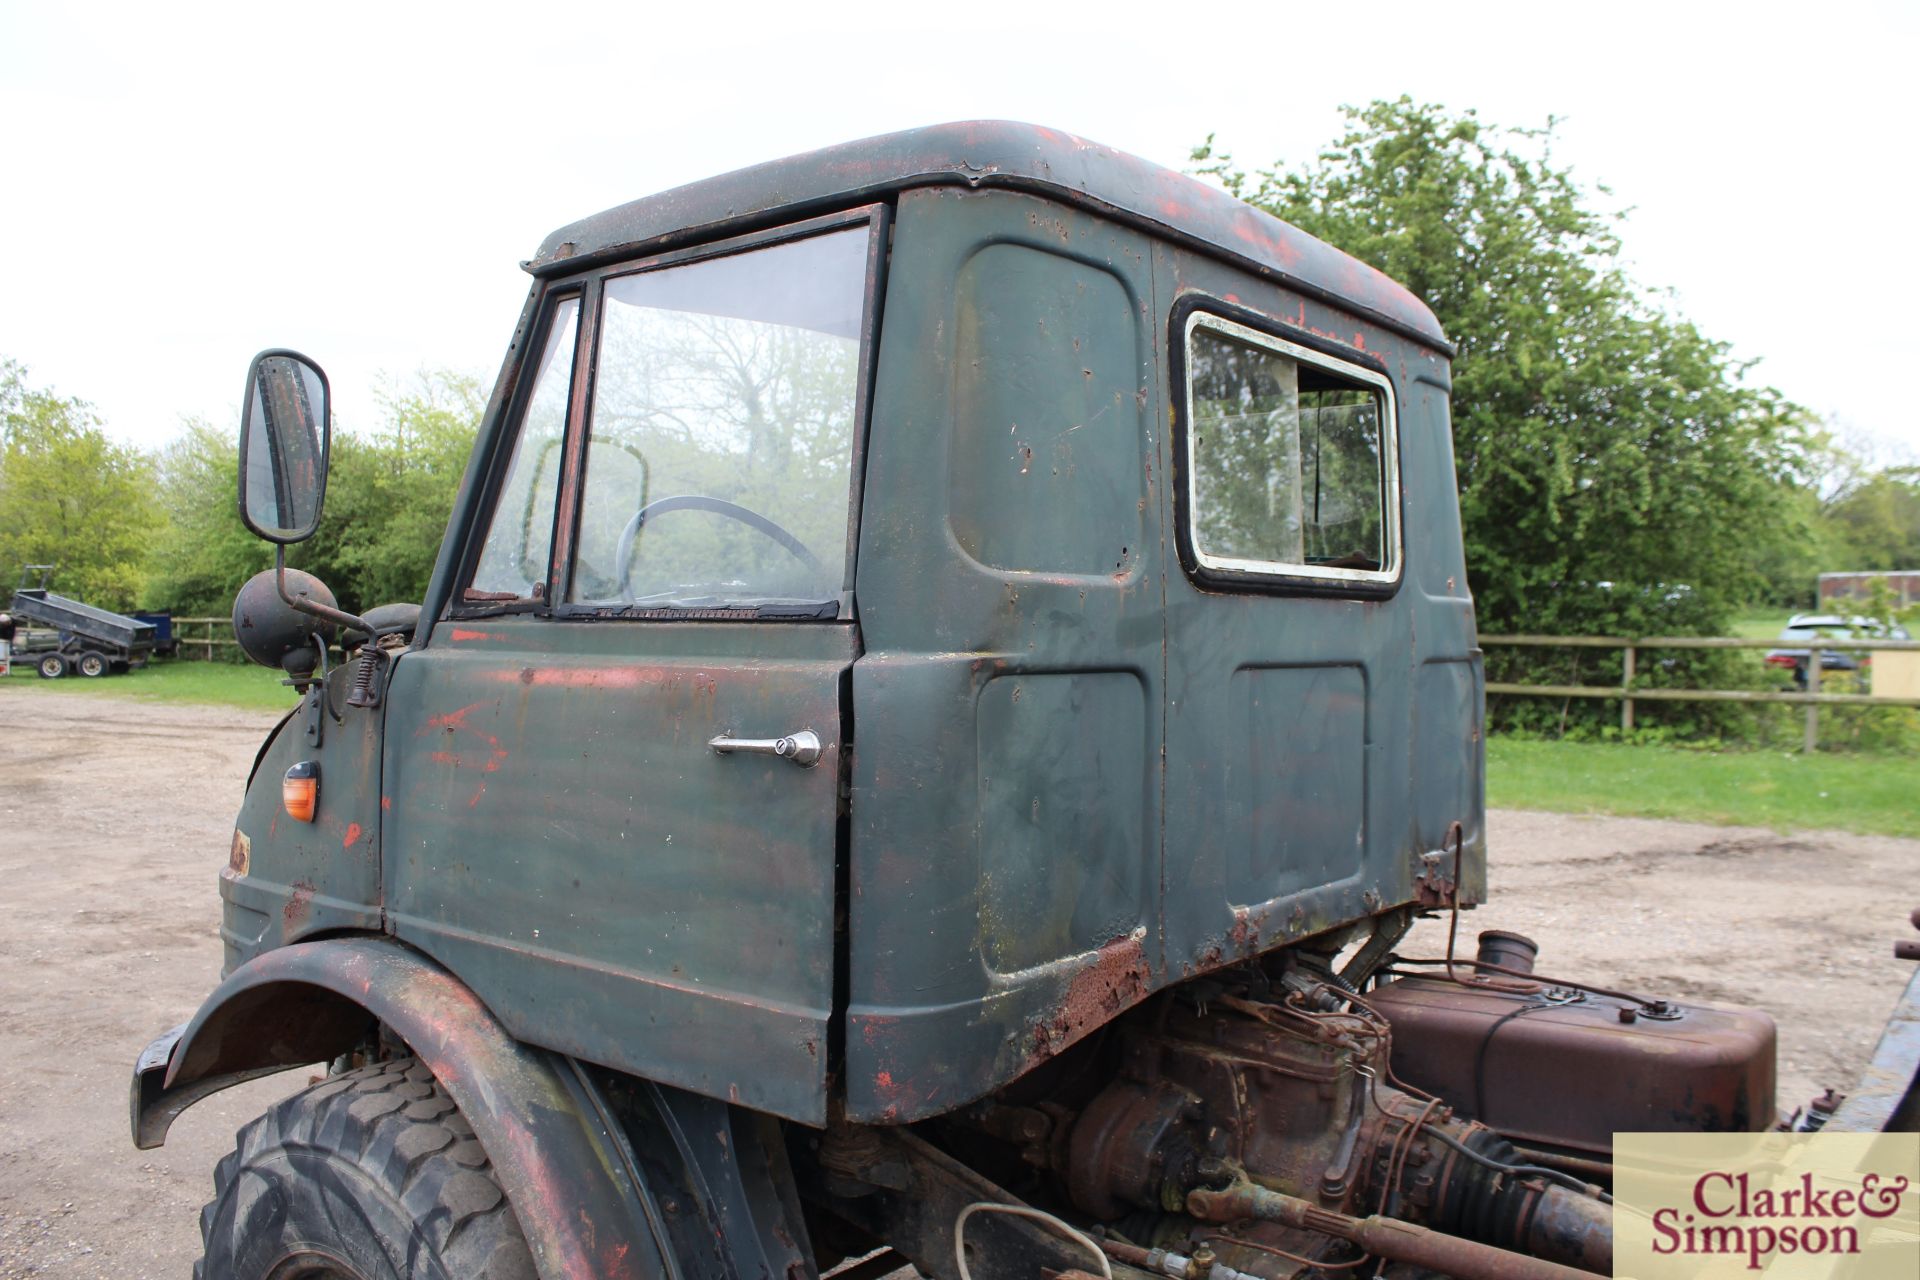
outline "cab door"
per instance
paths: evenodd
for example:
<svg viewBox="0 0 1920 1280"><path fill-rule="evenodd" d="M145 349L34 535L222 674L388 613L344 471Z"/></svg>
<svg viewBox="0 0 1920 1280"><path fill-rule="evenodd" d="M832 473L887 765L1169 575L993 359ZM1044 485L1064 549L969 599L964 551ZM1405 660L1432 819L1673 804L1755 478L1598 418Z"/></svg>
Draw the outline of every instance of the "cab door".
<svg viewBox="0 0 1920 1280"><path fill-rule="evenodd" d="M833 990L836 841L847 730L840 708L859 642L852 611L852 542L873 290L879 267L878 210L860 210L759 236L612 268L550 285L540 337L465 537L452 610L395 670L388 723L386 855L392 931L447 964L523 1039L612 1067L813 1124L822 1123Z"/></svg>

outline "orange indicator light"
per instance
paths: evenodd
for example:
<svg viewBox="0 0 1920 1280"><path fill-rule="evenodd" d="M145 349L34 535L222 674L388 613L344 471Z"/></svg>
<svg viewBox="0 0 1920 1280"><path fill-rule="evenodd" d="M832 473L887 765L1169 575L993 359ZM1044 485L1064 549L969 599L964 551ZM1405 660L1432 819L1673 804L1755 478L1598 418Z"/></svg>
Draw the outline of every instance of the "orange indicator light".
<svg viewBox="0 0 1920 1280"><path fill-rule="evenodd" d="M283 780L283 803L288 816L300 822L312 823L316 812L319 775L317 764L311 761L302 761L289 768Z"/></svg>

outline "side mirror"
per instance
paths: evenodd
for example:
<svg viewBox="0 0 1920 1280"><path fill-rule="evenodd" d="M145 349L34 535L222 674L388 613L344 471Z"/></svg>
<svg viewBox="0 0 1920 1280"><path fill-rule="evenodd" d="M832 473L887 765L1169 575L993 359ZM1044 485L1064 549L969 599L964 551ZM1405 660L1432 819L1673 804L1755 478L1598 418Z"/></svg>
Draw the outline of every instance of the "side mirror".
<svg viewBox="0 0 1920 1280"><path fill-rule="evenodd" d="M239 449L239 512L246 527L265 540L282 545L304 541L317 529L324 496L330 441L329 391L325 375L317 365L297 352L275 349L257 355L249 368Z"/></svg>

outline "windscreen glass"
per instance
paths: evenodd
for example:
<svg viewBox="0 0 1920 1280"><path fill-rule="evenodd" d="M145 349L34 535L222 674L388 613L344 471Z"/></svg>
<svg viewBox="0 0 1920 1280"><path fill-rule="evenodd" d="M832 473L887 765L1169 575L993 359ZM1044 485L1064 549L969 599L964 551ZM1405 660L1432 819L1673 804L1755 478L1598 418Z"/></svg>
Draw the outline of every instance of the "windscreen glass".
<svg viewBox="0 0 1920 1280"><path fill-rule="evenodd" d="M760 617L835 617L846 574L851 478L869 230L864 226L607 280L592 402L591 435L569 600L646 611L749 609Z"/></svg>
<svg viewBox="0 0 1920 1280"><path fill-rule="evenodd" d="M580 300L571 297L556 308L515 443L513 458L499 496L467 595L468 600L539 599L546 582Z"/></svg>

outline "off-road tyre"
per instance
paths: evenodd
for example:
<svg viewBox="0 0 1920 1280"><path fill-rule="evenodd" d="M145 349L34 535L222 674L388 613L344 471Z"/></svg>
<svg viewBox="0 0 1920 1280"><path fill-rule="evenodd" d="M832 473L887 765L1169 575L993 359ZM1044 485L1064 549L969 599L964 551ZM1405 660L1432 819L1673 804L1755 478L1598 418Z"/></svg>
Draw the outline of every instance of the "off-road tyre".
<svg viewBox="0 0 1920 1280"><path fill-rule="evenodd" d="M238 1131L237 1148L215 1167L215 1197L200 1214L204 1256L194 1269L195 1280L536 1280L536 1270L523 1233L476 1136L427 1068L415 1058L405 1057L336 1075L280 1103Z"/></svg>
<svg viewBox="0 0 1920 1280"><path fill-rule="evenodd" d="M58 653L48 653L39 658L36 664L37 674L44 679L57 679L66 675L69 667L66 657Z"/></svg>
<svg viewBox="0 0 1920 1280"><path fill-rule="evenodd" d="M104 655L89 651L81 654L75 666L81 676L89 678L99 678L109 674L110 662Z"/></svg>

